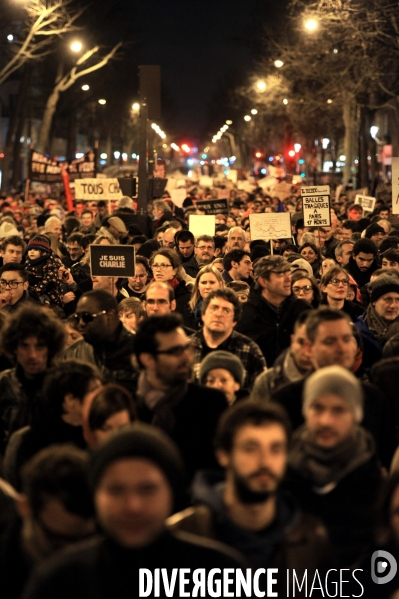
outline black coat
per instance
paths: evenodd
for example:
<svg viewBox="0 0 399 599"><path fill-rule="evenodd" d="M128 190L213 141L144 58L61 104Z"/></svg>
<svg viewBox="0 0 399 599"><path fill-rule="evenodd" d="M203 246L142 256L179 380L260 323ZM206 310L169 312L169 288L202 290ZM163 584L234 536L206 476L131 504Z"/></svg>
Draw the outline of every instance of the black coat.
<svg viewBox="0 0 399 599"><path fill-rule="evenodd" d="M293 332L295 322L300 313L306 310L310 310L311 306L306 301L299 299L292 295L285 300L281 314L279 314L261 297L261 290L254 290L250 290L249 301L243 305L243 312L235 330L249 337L258 344L266 360L267 367L270 368L279 354L290 345L290 337Z"/></svg>
<svg viewBox="0 0 399 599"><path fill-rule="evenodd" d="M390 465L393 455L398 444L393 411L391 406L384 394L374 385L360 381L362 386L364 397L364 417L361 425L372 433L376 442L378 456L383 465L388 469ZM302 413L302 398L304 383L307 377L304 378L295 382L286 384L276 390L272 395L272 400L276 401L282 405L286 410L289 416L294 431L305 422Z"/></svg>
<svg viewBox="0 0 399 599"><path fill-rule="evenodd" d="M81 549L63 553L51 560L46 561L38 570L28 586L23 599L130 599L139 597L139 568L149 568L153 574L156 568L167 568L170 576L172 568L188 568L192 569L203 568L209 572L211 568L239 568L243 566L236 554L223 545L184 533L166 533L147 547L136 550L126 549L108 540L96 539L88 543L81 544ZM179 597L179 585L177 584L172 597ZM166 597L162 583L160 589L160 597ZM155 597L154 590L149 597ZM189 592L191 585L186 587Z"/></svg>
<svg viewBox="0 0 399 599"><path fill-rule="evenodd" d="M223 393L210 388L206 388L190 383L185 394L179 403L171 407L172 414L174 419L174 425L172 430L165 430L178 446L185 462L187 474L191 478L198 469L218 468L214 454L213 441L219 417L227 407L227 402ZM156 413L140 402L137 406L139 419L148 423L153 423Z"/></svg>
<svg viewBox="0 0 399 599"><path fill-rule="evenodd" d="M368 283L369 283L372 273L379 268L375 258L370 267L367 271L361 271L357 265L353 257L351 256L348 263L345 268L349 273L355 280L359 288L361 288Z"/></svg>

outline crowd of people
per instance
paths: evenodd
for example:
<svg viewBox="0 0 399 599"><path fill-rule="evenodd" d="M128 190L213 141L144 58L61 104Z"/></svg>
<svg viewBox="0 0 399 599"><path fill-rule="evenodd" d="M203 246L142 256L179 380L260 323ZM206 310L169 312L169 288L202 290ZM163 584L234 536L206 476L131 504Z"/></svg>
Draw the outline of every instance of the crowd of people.
<svg viewBox="0 0 399 599"><path fill-rule="evenodd" d="M168 194L149 205L149 217L138 216L134 200L124 196L112 210L107 202L75 202L75 211L67 213L62 201L31 195L26 203L17 195L0 198L0 452L0 583L10 599L131 597L138 592L140 568L279 568L278 596L334 596L309 591L316 572L321 579L328 572L361 572L347 581L346 596L392 599L399 597L399 581L392 566L385 571L385 584L376 585L369 566L375 551L384 551L399 560L399 223L389 205L378 199L373 213L366 213L345 194L332 199L329 226L305 227L299 189L283 201L255 189L253 193L230 190L229 214L215 214L215 234L194 236L189 227L190 215L202 214L195 201L217 197L217 191L192 188L181 208L174 205ZM136 271L126 278L91 276L90 245L134 245ZM251 240L249 213L291 211L292 238ZM291 589L287 569L310 585Z"/></svg>

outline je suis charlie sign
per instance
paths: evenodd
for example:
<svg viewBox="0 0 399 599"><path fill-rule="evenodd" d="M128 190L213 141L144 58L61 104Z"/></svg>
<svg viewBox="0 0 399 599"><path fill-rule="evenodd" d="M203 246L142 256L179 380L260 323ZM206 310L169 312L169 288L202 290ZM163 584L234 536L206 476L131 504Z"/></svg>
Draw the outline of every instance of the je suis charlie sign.
<svg viewBox="0 0 399 599"><path fill-rule="evenodd" d="M130 245L90 245L90 259L91 275L95 277L132 277L135 273L135 255L134 246Z"/></svg>

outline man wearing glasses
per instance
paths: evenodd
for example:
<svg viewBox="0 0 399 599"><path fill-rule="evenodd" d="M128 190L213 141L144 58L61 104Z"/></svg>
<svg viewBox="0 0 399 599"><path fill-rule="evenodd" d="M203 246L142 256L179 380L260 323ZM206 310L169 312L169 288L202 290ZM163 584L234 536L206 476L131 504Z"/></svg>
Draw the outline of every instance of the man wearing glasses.
<svg viewBox="0 0 399 599"><path fill-rule="evenodd" d="M140 420L157 426L165 431L177 444L185 461L187 471L190 477L200 468L212 468L216 466L213 448L213 439L219 417L227 406L227 400L221 392L208 388L205 393L203 388L189 382L192 369L192 355L191 342L184 331L181 315L171 313L147 318L139 324L135 338L134 358L140 370L135 396Z"/></svg>
<svg viewBox="0 0 399 599"><path fill-rule="evenodd" d="M215 256L215 243L213 237L208 235L202 235L197 237L195 241L194 254L191 259L184 263L182 265L187 274L192 277L195 278L202 267L212 262Z"/></svg>
<svg viewBox="0 0 399 599"><path fill-rule="evenodd" d="M3 311L11 313L16 311L20 306L28 302L40 303L39 299L28 290L29 287L28 276L23 266L18 263L11 262L4 265L0 270L0 307Z"/></svg>
<svg viewBox="0 0 399 599"><path fill-rule="evenodd" d="M92 347L92 356L94 356L94 362L98 367L105 382L117 382L124 386L130 391L132 387L132 382L136 375L131 366L130 358L133 351L134 335L125 328L119 319L117 300L107 291L103 289L96 289L82 295L78 302L74 317L77 323L79 332L83 335L84 340L73 345L79 346L72 349L73 353L66 351L64 357L68 359L83 357L76 351L81 351L85 354L87 344Z"/></svg>

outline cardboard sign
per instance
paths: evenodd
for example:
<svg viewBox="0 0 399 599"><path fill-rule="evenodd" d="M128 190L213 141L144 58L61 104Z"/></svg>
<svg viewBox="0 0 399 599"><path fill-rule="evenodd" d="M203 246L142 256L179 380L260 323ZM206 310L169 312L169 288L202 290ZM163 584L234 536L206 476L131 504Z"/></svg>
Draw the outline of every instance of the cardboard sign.
<svg viewBox="0 0 399 599"><path fill-rule="evenodd" d="M89 246L90 256L90 265L91 275L97 277L132 277L135 273L135 250L133 245L95 245L93 244Z"/></svg>
<svg viewBox="0 0 399 599"><path fill-rule="evenodd" d="M214 236L215 234L215 215L190 215L189 220L189 230L193 233L194 237L197 237L204 234Z"/></svg>
<svg viewBox="0 0 399 599"><path fill-rule="evenodd" d="M201 210L205 211L205 214L222 214L229 215L229 205L227 199L214 199L210 200L196 201L196 207Z"/></svg>
<svg viewBox="0 0 399 599"><path fill-rule="evenodd" d="M284 212L280 213L255 213L249 214L251 240L263 239L261 240L278 239L291 238L292 234L291 230L290 213L288 212Z"/></svg>
<svg viewBox="0 0 399 599"><path fill-rule="evenodd" d="M123 196L118 180L114 178L99 179L81 179L75 181L75 198L78 200L117 200L122 198Z"/></svg>
<svg viewBox="0 0 399 599"><path fill-rule="evenodd" d="M183 189L171 189L170 192L171 199L172 201L177 207L182 208L183 203L186 198L188 195L187 191L184 187Z"/></svg>
<svg viewBox="0 0 399 599"><path fill-rule="evenodd" d="M291 183L284 182L280 182L275 185L272 191L273 198L274 197L278 197L282 202L284 200L291 195L291 190L292 186Z"/></svg>
<svg viewBox="0 0 399 599"><path fill-rule="evenodd" d="M204 175L200 177L199 183L201 187L213 187L213 178L205 175Z"/></svg>
<svg viewBox="0 0 399 599"><path fill-rule="evenodd" d="M72 181L86 177L96 177L96 154L94 150L88 152L81 158L73 160L69 162L53 160L45 154L33 150L31 153L29 168L29 180L47 183L53 183L62 182L62 167L64 167L69 176L69 180Z"/></svg>
<svg viewBox="0 0 399 599"><path fill-rule="evenodd" d="M399 214L399 157L393 157L392 160L392 214Z"/></svg>
<svg viewBox="0 0 399 599"><path fill-rule="evenodd" d="M330 186L317 186L311 187L301 188L301 194L303 202L304 223L305 227L330 226L331 224L330 201Z"/></svg>
<svg viewBox="0 0 399 599"><path fill-rule="evenodd" d="M362 206L363 212L373 212L375 205L376 201L375 197L359 195L356 195L355 200L355 204L359 204Z"/></svg>

